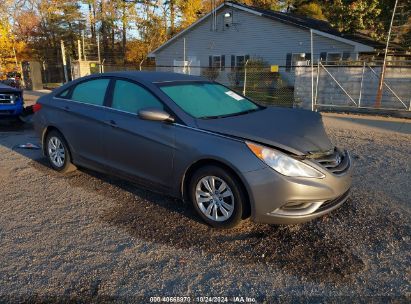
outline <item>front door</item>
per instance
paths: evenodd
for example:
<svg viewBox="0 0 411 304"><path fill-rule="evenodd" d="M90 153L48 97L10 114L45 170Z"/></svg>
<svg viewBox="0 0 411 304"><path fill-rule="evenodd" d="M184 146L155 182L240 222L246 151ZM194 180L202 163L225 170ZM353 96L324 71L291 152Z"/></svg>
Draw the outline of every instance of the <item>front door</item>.
<svg viewBox="0 0 411 304"><path fill-rule="evenodd" d="M147 108L154 108L165 109L161 101L146 89L136 83L125 80L117 79L112 85L113 90L111 100L111 109L107 109L107 123L103 134L108 163L108 165L118 174L124 175L130 178L167 188L171 187L172 167L173 160L175 132L173 124L155 121L149 121L139 118L137 114L140 109Z"/></svg>

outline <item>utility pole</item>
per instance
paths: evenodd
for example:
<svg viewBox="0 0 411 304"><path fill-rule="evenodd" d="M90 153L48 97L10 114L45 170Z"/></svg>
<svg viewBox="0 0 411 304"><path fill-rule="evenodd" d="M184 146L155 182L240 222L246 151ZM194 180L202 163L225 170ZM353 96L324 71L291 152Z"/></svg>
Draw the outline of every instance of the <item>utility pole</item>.
<svg viewBox="0 0 411 304"><path fill-rule="evenodd" d="M314 110L314 61L314 53L313 48L314 50L313 41L313 32L311 28L310 31L310 41L311 43L310 48L311 56L310 60L311 70L311 108L313 112Z"/></svg>
<svg viewBox="0 0 411 304"><path fill-rule="evenodd" d="M384 81L385 74L386 68L386 64L388 49L391 36L392 27L398 2L398 0L396 0L394 6L391 20L389 29L388 34L385 51L383 63L381 70L376 100L375 105L378 109L381 105L382 96Z"/></svg>
<svg viewBox="0 0 411 304"><path fill-rule="evenodd" d="M65 41L61 40L61 47L62 59L64 72L65 80L66 84L68 82L68 78L67 69L66 59L65 50L64 42Z"/></svg>
<svg viewBox="0 0 411 304"><path fill-rule="evenodd" d="M18 63L16 53L16 51L13 43L13 52L15 61L16 69L17 71L18 67Z"/></svg>
<svg viewBox="0 0 411 304"><path fill-rule="evenodd" d="M16 68L16 72L19 71L21 75L20 76L21 85L24 85L24 79L23 70L21 65L19 66L17 58L16 51L14 45L14 41L13 43L13 51L15 62Z"/></svg>
<svg viewBox="0 0 411 304"><path fill-rule="evenodd" d="M82 37L83 51L84 61L87 61L85 50L85 32L83 29L82 33Z"/></svg>
<svg viewBox="0 0 411 304"><path fill-rule="evenodd" d="M244 96L246 95L246 91L247 75L247 67L249 60L246 60L245 64L244 65L244 77L243 90L243 94Z"/></svg>
<svg viewBox="0 0 411 304"><path fill-rule="evenodd" d="M100 45L100 38L98 33L97 36L97 46L98 58L99 66L99 70L100 74L102 72L101 63Z"/></svg>
<svg viewBox="0 0 411 304"><path fill-rule="evenodd" d="M183 64L184 68L183 69L183 73L186 74L186 38L184 38L183 41Z"/></svg>
<svg viewBox="0 0 411 304"><path fill-rule="evenodd" d="M82 59L82 57L81 44L80 40L77 40L78 44L78 61L80 62Z"/></svg>

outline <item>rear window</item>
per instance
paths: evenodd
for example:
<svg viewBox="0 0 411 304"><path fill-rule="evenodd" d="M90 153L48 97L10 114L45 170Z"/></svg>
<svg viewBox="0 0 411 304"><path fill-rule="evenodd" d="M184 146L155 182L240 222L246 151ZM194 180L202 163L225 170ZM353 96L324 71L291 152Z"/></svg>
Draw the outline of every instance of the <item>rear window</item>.
<svg viewBox="0 0 411 304"><path fill-rule="evenodd" d="M106 92L110 79L96 79L84 82L83 82L75 86L72 93L71 99L77 101L89 104L98 105L103 105Z"/></svg>

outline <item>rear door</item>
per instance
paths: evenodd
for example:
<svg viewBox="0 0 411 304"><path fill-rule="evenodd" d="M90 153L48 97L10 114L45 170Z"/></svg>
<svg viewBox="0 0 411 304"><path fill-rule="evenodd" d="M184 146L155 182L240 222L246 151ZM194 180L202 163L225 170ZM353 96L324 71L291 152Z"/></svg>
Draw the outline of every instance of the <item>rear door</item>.
<svg viewBox="0 0 411 304"><path fill-rule="evenodd" d="M174 147L175 128L173 124L155 121L141 120L137 114L140 109L147 108L154 108L165 109L164 105L154 94L144 87L137 83L122 79L116 79L111 86L110 102L111 109L107 111L107 118L108 122L104 132L104 141L109 165L115 173L143 182L156 185L166 189L171 186L170 179L172 176L172 167Z"/></svg>
<svg viewBox="0 0 411 304"><path fill-rule="evenodd" d="M74 161L78 164L93 168L100 168L104 166L105 158L102 141L103 137L102 133L106 119L105 106L106 93L110 82L110 78L100 78L85 81L78 84L68 90L61 93L56 99L60 113L54 119L56 120L55 124L63 133L70 146Z"/></svg>

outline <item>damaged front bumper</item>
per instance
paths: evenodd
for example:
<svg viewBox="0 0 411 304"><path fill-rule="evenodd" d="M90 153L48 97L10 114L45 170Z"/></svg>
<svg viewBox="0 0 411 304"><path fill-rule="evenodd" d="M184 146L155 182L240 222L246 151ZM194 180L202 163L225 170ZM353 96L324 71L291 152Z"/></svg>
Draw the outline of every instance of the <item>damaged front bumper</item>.
<svg viewBox="0 0 411 304"><path fill-rule="evenodd" d="M271 224L295 224L308 221L328 213L337 208L348 200L352 177L352 172L351 159L348 152L345 151L337 154L340 158L338 166L331 166L329 156L326 163L323 158L318 161L308 160L310 165L314 167L323 173L325 177L321 179L313 178L308 178L286 177L269 168L246 173L245 178L248 183L248 190L250 197L252 208L252 217L255 222Z"/></svg>

